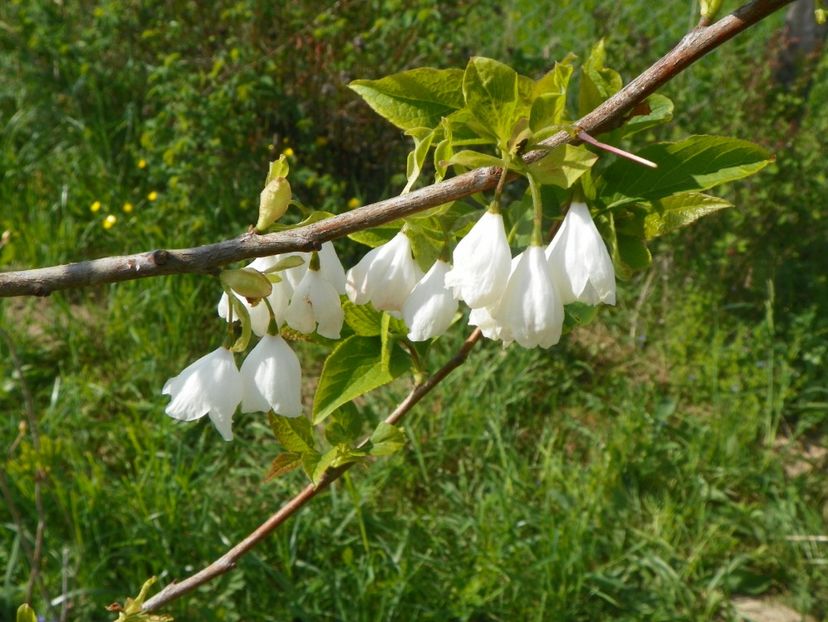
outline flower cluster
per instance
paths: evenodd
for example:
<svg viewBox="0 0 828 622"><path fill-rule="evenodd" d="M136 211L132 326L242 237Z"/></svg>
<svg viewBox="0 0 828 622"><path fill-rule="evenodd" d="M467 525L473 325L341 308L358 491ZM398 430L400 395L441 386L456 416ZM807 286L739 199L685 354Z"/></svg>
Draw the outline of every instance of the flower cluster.
<svg viewBox="0 0 828 622"><path fill-rule="evenodd" d="M254 272L264 281L265 290L247 298L227 291L218 302L218 314L229 322L239 320L238 311L246 311L253 333L262 338L237 369L233 353L224 346L198 360L164 385L163 393L172 396L166 410L171 417L188 422L208 414L224 439L232 439L232 418L238 406L244 412L270 411L289 418L301 415L301 370L298 358L278 332L285 325L300 333L316 333L335 340L340 337L344 316L340 297L346 295L354 304L370 304L405 321L411 341L425 341L443 334L456 318L460 299L470 307L469 324L478 326L486 337L527 347L551 347L561 339L565 303L615 304L615 277L611 258L585 204L573 203L553 240L545 249L534 243L513 259L500 212L487 211L455 247L451 263L439 258L425 274L417 263L405 228L388 242L368 252L356 266L345 272L330 241L325 243L318 252L289 254L256 259L241 273Z"/></svg>
<svg viewBox="0 0 828 622"><path fill-rule="evenodd" d="M339 338L344 318L339 296L345 292L345 273L332 244L327 241L318 253L296 253L256 259L248 267L261 274L276 273L270 293L262 299L241 297L225 292L218 303L218 315L229 322L240 319L232 310L231 296L247 310L252 331L261 338L238 369L232 351L223 346L199 359L165 384L162 393L172 397L166 408L167 415L179 420L190 421L208 415L223 438L232 441L232 418L239 405L243 413L272 411L288 418L301 416L301 369L299 359L282 336L272 330L285 324L296 331L310 333L316 330L320 335L334 339Z"/></svg>
<svg viewBox="0 0 828 622"><path fill-rule="evenodd" d="M573 203L553 240L545 249L533 244L507 265L501 256L509 257L502 222L494 219L500 215L491 214L488 222L480 220L454 251L455 270L447 278L447 284L455 285L455 292L471 306L470 324L478 326L486 337L508 344L514 341L524 347L550 347L559 341L563 325L565 304L579 302L593 305L600 303L615 304L615 276L611 258L585 203ZM485 253L498 258L498 275L509 272L505 280L499 275L496 281L480 262L479 255ZM496 282L489 290L481 293L473 284ZM477 253L466 252L461 246L470 238Z"/></svg>

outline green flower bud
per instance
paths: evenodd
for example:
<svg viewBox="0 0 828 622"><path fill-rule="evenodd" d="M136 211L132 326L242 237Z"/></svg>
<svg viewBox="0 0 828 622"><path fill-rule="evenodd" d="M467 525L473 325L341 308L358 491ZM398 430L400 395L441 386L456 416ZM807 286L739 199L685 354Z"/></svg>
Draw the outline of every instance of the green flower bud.
<svg viewBox="0 0 828 622"><path fill-rule="evenodd" d="M289 182L284 177L277 177L269 182L261 193L260 198L259 217L255 228L257 232L261 232L278 219L285 213L289 205L292 195Z"/></svg>
<svg viewBox="0 0 828 622"><path fill-rule="evenodd" d="M221 273L220 278L223 284L250 301L264 298L270 295L272 291L272 284L268 278L260 272L256 270L248 268L240 269L226 270Z"/></svg>

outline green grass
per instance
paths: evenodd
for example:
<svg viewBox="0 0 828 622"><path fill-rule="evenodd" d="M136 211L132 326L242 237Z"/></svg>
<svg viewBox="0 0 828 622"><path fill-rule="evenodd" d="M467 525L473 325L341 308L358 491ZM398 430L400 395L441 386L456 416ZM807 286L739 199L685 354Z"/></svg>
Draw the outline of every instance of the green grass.
<svg viewBox="0 0 828 622"><path fill-rule="evenodd" d="M404 424L409 443L403 453L354 470L243 559L236 570L170 607L179 620L733 620L732 596L755 595L779 599L819 620L828 617L828 544L788 537L824 534L828 507L823 460L806 450L825 445L828 381L824 197L825 69L821 64L795 141L774 120L778 102L759 87L743 107L743 85L765 71L754 56L779 18L700 63L666 90L677 102L677 120L663 135L724 131L775 146L777 169L726 192L740 206L655 245L656 273L624 284L620 303L546 353L484 343ZM43 265L92 256L214 241L244 230L271 151L272 132L289 138L297 153L295 189L307 204L334 209L356 195L368 200L395 192L387 177L405 161L398 136L355 105L344 87L322 88L352 71L371 78L415 64L462 65L468 53L488 53L534 74L571 48L583 56L596 37L608 35L609 62L630 78L686 30L690 4L676 1L654 15L648 3L626 3L608 12L601 3L561 3L547 14L516 0L499 15L492 4L445 6L426 1L384 10L382 24L353 9L365 47L330 12L294 2L280 32L248 32L252 2L222 4L234 35L210 39L212 22L191 30L152 30L175 9L159 3L157 15L111 0L90 11L61 13L48 1L0 6L0 94L0 230L11 230L11 242L0 249L0 268ZM50 597L59 596L64 574L73 606L70 620L111 620L103 605L136 593L146 577L181 578L220 555L306 483L299 473L265 484L261 477L279 449L262 417L240 416L235 443L225 444L206 421L183 426L165 416L161 385L221 338L215 307L219 286L209 279L185 275L52 295L48 300L0 300L0 324L13 336L35 395L47 469L44 577ZM0 619L12 619L30 572L18 542L34 532L33 452L25 439L4 464L26 524L24 535L0 505ZM11 446L23 416L19 376L0 344L0 449ZM372 422L385 415L409 389L404 379L359 403ZM325 350L300 345L309 393ZM460 329L434 346L429 364L439 366L463 339ZM310 36L317 47L272 48L269 42ZM105 232L100 221L107 211L119 215L118 225ZM236 102L239 87L251 88L251 100ZM119 210L126 199L137 205L131 217ZM257 81L262 73L278 77L273 87ZM211 77L215 58L230 69ZM97 215L88 209L95 199L105 204ZM186 115L186 128L165 114Z"/></svg>

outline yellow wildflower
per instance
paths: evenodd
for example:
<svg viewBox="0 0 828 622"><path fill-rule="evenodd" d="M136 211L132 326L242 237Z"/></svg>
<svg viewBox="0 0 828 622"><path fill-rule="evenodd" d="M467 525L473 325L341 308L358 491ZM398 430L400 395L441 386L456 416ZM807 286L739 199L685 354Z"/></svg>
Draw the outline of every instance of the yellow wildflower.
<svg viewBox="0 0 828 622"><path fill-rule="evenodd" d="M90 212L95 213L99 211L101 207L101 205L100 201L94 201L90 206Z"/></svg>
<svg viewBox="0 0 828 622"><path fill-rule="evenodd" d="M282 154L289 158L294 156L294 150L290 147L286 147L282 152Z"/></svg>
<svg viewBox="0 0 828 622"><path fill-rule="evenodd" d="M355 197L353 197L348 201L347 206L350 209L354 209L360 206L361 204L361 200Z"/></svg>
<svg viewBox="0 0 828 622"><path fill-rule="evenodd" d="M109 214L103 221L102 225L104 229L109 230L115 225L117 221L117 217L113 214Z"/></svg>
<svg viewBox="0 0 828 622"><path fill-rule="evenodd" d="M122 209L124 213L129 214L133 212L134 207L132 203L130 202L125 202L123 205Z"/></svg>
<svg viewBox="0 0 828 622"><path fill-rule="evenodd" d="M139 169L143 169L147 167L147 163L145 159L144 160L143 158L138 161L137 166Z"/></svg>
<svg viewBox="0 0 828 622"><path fill-rule="evenodd" d="M147 195L147 199L151 202L153 202L157 200L158 196L158 192L156 191L152 191Z"/></svg>

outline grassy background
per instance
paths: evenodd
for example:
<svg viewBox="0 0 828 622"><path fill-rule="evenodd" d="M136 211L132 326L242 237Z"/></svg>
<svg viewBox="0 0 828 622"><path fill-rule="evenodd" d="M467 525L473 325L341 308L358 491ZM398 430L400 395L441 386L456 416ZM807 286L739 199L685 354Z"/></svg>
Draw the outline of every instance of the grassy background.
<svg viewBox="0 0 828 622"><path fill-rule="evenodd" d="M805 65L800 83L777 88L773 76L781 14L699 62L662 91L676 101L676 122L631 144L698 133L728 133L770 146L778 157L772 170L723 191L738 206L655 245L652 271L620 285L619 304L548 352L485 345L407 420L408 449L365 470L357 469L244 559L237 570L169 608L180 620L736 620L731 598L742 595L771 596L821 620L828 616L828 543L789 537L825 534L828 505L824 451L828 409L828 281L825 154L828 125L826 62ZM251 222L268 160L290 146L294 192L308 205L339 212L353 196L365 203L399 191L406 144L343 86L354 77L376 77L416 65L463 66L470 54L491 55L535 76L571 50L583 58L597 37L608 37L608 63L630 79L678 40L694 22L694 2L558 2L547 8L532 2L268 2L219 0L211 13L192 2L105 0L68 3L36 0L0 3L0 231L10 231L0 250L0 268L40 266L111 253L208 243L234 235ZM74 620L110 620L102 605L135 593L147 576L182 577L219 555L303 484L301 474L263 485L262 473L278 449L261 417L240 416L236 443L225 444L208 424L180 425L163 415L162 381L217 344L217 285L209 279L183 276L56 294L45 300L0 300L0 323L13 336L36 400L44 448L37 457L26 439L2 463L27 524L21 534L5 506L0 507L0 619L11 619L30 572L19 542L35 531L32 477L37 462L47 469L44 578L50 598L59 597L65 577ZM0 344L0 447L11 447L23 416L20 378ZM402 381L366 400L362 412L381 418L408 389ZM308 345L302 352L309 396L324 353ZM463 339L460 331L437 342L430 363L437 367ZM58 608L37 599L36 611L56 619ZM343 244L340 254L353 260L359 250ZM110 230L101 227L108 213L119 218Z"/></svg>

